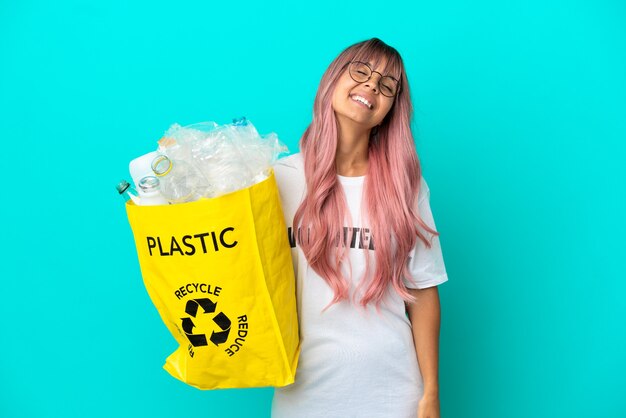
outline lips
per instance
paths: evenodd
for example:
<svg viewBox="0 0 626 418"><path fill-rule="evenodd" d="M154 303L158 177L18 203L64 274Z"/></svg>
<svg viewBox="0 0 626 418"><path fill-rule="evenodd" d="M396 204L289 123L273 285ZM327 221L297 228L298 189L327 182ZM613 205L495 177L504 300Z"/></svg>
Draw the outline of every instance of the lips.
<svg viewBox="0 0 626 418"><path fill-rule="evenodd" d="M351 100L352 100L362 105L370 110L374 109L374 99L371 95L364 93L354 93L350 95Z"/></svg>

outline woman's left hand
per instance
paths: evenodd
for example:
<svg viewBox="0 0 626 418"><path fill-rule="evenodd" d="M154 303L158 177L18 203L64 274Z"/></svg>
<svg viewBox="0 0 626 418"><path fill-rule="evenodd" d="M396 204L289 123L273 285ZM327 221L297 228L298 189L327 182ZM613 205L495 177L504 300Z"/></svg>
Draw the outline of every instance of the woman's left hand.
<svg viewBox="0 0 626 418"><path fill-rule="evenodd" d="M417 418L440 418L440 404L438 395L433 395L425 394L418 404L418 411Z"/></svg>

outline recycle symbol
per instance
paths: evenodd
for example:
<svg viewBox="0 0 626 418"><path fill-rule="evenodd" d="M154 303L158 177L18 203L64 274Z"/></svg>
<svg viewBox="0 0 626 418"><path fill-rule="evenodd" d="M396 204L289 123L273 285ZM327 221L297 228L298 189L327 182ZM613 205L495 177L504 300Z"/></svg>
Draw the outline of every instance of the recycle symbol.
<svg viewBox="0 0 626 418"><path fill-rule="evenodd" d="M186 306L185 311L190 317L182 318L182 327L188 339L193 346L204 346L208 345L206 334L193 334L193 329L195 325L192 319L196 317L199 306L203 308L203 314L209 314L215 312L217 304L206 298L188 300ZM216 332L213 330L209 340L217 346L227 341L230 330L231 322L229 318L221 312L213 317L213 322L219 326L222 331Z"/></svg>

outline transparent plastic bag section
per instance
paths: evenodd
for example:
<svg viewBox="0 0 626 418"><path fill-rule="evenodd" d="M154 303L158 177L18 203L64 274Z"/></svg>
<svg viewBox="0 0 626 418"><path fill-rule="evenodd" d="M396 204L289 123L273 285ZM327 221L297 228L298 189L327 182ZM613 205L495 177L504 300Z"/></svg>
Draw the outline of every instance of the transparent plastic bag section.
<svg viewBox="0 0 626 418"><path fill-rule="evenodd" d="M154 176L156 176L159 193L171 204L194 201L204 197L212 198L249 187L262 181L269 176L269 170L280 154L288 152L287 147L279 141L275 132L261 137L251 122L244 118L234 120L232 124L220 125L214 122L204 122L186 126L172 125L158 142L159 146L157 151L138 158L131 163L131 174L136 184L145 176L152 176L151 182L155 183ZM150 162L150 172L133 173L133 168L142 165L135 162L141 159Z"/></svg>

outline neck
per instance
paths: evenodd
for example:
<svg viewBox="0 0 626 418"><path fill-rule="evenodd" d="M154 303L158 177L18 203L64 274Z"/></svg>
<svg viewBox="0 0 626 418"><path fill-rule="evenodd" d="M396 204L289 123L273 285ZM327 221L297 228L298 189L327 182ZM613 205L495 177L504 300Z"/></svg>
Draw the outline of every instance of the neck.
<svg viewBox="0 0 626 418"><path fill-rule="evenodd" d="M348 177L361 176L366 174L368 166L368 156L369 138L371 129L365 129L356 124L340 120L338 126L338 141L335 159L337 174Z"/></svg>

